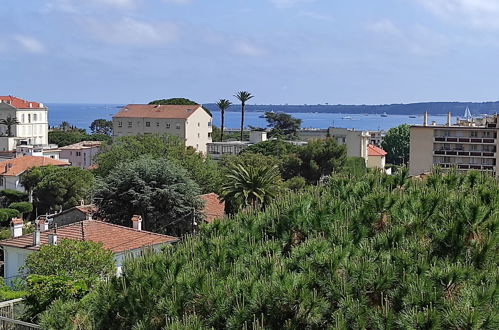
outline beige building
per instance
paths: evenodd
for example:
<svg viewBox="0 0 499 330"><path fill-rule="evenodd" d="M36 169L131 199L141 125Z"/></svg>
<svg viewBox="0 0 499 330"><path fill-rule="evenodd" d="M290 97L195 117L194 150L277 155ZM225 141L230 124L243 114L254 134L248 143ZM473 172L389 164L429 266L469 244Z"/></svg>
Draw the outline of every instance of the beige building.
<svg viewBox="0 0 499 330"><path fill-rule="evenodd" d="M81 142L63 147L60 148L60 158L68 161L73 166L84 168L88 168L94 165L94 158L101 150L102 141L83 141Z"/></svg>
<svg viewBox="0 0 499 330"><path fill-rule="evenodd" d="M367 168L373 168L385 170L386 161L386 157L387 153L382 149L374 145L370 144L368 146L368 156L367 165L366 163Z"/></svg>
<svg viewBox="0 0 499 330"><path fill-rule="evenodd" d="M28 101L12 96L0 96L0 120L10 118L17 119L17 124L11 126L10 137L8 131L8 127L4 125L0 125L0 151L14 151L19 144L48 145L48 109L41 103Z"/></svg>
<svg viewBox="0 0 499 330"><path fill-rule="evenodd" d="M180 138L185 141L186 146L190 146L203 153L207 153L207 144L212 142L212 116L199 105L153 105L131 104L121 109L113 118L113 137L144 135L147 134L169 134Z"/></svg>
<svg viewBox="0 0 499 330"><path fill-rule="evenodd" d="M365 159L367 165L368 155L368 149L369 141L370 137L369 132L363 131L358 131L351 129L329 127L328 134L331 138L335 139L338 144L346 145L348 157L361 157Z"/></svg>
<svg viewBox="0 0 499 330"><path fill-rule="evenodd" d="M449 113L446 125L438 125L434 122L429 126L426 113L423 125L410 126L410 146L409 175L417 175L431 171L434 166L439 166L443 168L455 168L462 171L477 170L497 174L497 134L499 129L498 116L494 116L467 120L458 120L456 124L451 124L451 117Z"/></svg>

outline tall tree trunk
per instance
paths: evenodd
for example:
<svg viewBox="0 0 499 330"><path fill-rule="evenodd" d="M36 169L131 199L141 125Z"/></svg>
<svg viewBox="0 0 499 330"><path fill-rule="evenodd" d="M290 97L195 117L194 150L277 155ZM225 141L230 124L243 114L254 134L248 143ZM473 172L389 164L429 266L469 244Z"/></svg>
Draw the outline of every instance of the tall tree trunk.
<svg viewBox="0 0 499 330"><path fill-rule="evenodd" d="M244 102L242 102L241 107L241 120L240 137L240 141L243 141L243 136L244 120L244 110L245 106Z"/></svg>
<svg viewBox="0 0 499 330"><path fill-rule="evenodd" d="M221 140L219 141L223 142L224 128L224 112L222 109L221 114Z"/></svg>

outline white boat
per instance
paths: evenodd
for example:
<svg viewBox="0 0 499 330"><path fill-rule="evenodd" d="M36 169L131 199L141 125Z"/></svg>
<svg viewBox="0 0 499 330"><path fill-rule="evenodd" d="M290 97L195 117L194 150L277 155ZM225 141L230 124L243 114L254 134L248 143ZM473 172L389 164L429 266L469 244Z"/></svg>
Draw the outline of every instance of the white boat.
<svg viewBox="0 0 499 330"><path fill-rule="evenodd" d="M409 118L417 118L417 116L415 115L410 115Z"/></svg>
<svg viewBox="0 0 499 330"><path fill-rule="evenodd" d="M466 119L472 119L473 117L469 108L470 107L466 107L464 115L465 120Z"/></svg>
<svg viewBox="0 0 499 330"><path fill-rule="evenodd" d="M343 116L342 119L349 120L353 119L352 118L351 116Z"/></svg>
<svg viewBox="0 0 499 330"><path fill-rule="evenodd" d="M382 115L381 113L381 117L388 117L388 115L385 111Z"/></svg>

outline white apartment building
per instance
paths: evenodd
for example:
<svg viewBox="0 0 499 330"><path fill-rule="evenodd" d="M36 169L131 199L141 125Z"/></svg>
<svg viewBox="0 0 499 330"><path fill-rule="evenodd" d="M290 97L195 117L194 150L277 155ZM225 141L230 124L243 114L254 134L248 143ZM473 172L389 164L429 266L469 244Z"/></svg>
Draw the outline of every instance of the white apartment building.
<svg viewBox="0 0 499 330"><path fill-rule="evenodd" d="M347 151L347 157L360 157L365 159L367 165L368 155L368 148L370 137L369 132L365 131L358 131L351 129L330 127L328 130L328 134L331 138L335 139L338 144L342 145L346 145Z"/></svg>
<svg viewBox="0 0 499 330"><path fill-rule="evenodd" d="M60 152L59 156L61 159L68 160L71 165L82 168L87 168L91 167L94 163L94 158L101 150L102 141L83 141L81 142L63 147L60 148Z"/></svg>
<svg viewBox="0 0 499 330"><path fill-rule="evenodd" d="M410 146L409 175L419 175L431 171L434 166L445 168L455 168L460 171L476 170L490 173L497 176L497 155L499 123L499 115L465 120L458 120L456 124L451 124L451 116L449 112L447 123L443 125L439 125L434 122L428 125L427 113L425 113L423 125L415 125L410 127Z"/></svg>
<svg viewBox="0 0 499 330"><path fill-rule="evenodd" d="M117 138L123 136L132 136L150 134L169 134L180 138L185 141L186 146L190 146L203 153L207 153L207 144L212 142L212 116L199 105L158 105L130 104L121 109L117 114L113 116L113 138Z"/></svg>
<svg viewBox="0 0 499 330"><path fill-rule="evenodd" d="M12 96L0 96L0 120L4 119L13 118L17 119L18 124L11 125L10 137L8 134L8 127L5 125L0 125L0 151L14 151L17 145L23 143L27 144L48 145L48 109L41 103L28 101Z"/></svg>

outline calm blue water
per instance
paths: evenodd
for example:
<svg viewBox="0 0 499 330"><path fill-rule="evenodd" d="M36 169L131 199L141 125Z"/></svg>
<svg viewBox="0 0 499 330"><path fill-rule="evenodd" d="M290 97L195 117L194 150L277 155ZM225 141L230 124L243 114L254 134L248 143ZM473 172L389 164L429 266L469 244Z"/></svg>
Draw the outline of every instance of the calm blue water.
<svg viewBox="0 0 499 330"><path fill-rule="evenodd" d="M326 128L332 126L346 128L352 128L360 130L386 130L404 123L411 124L422 124L423 120L422 115L415 118L411 118L407 115L390 115L387 117L382 117L378 114L368 114L370 115L359 114L318 113L292 113L292 116L302 119L302 128ZM101 118L110 120L115 113L119 111L122 105L116 104L65 104L46 104L49 108L49 125L54 126L59 125L62 121L66 121L80 128L88 129L93 120ZM261 112L245 112L245 125L249 125L257 127L266 127L266 120L259 117L264 114ZM227 111L225 115L225 126L228 128L238 128L240 125L240 112L234 111ZM434 121L442 124L446 122L446 116L429 116L429 122ZM215 126L220 126L220 113L217 111L212 111ZM345 115L351 117L351 119L344 119Z"/></svg>

